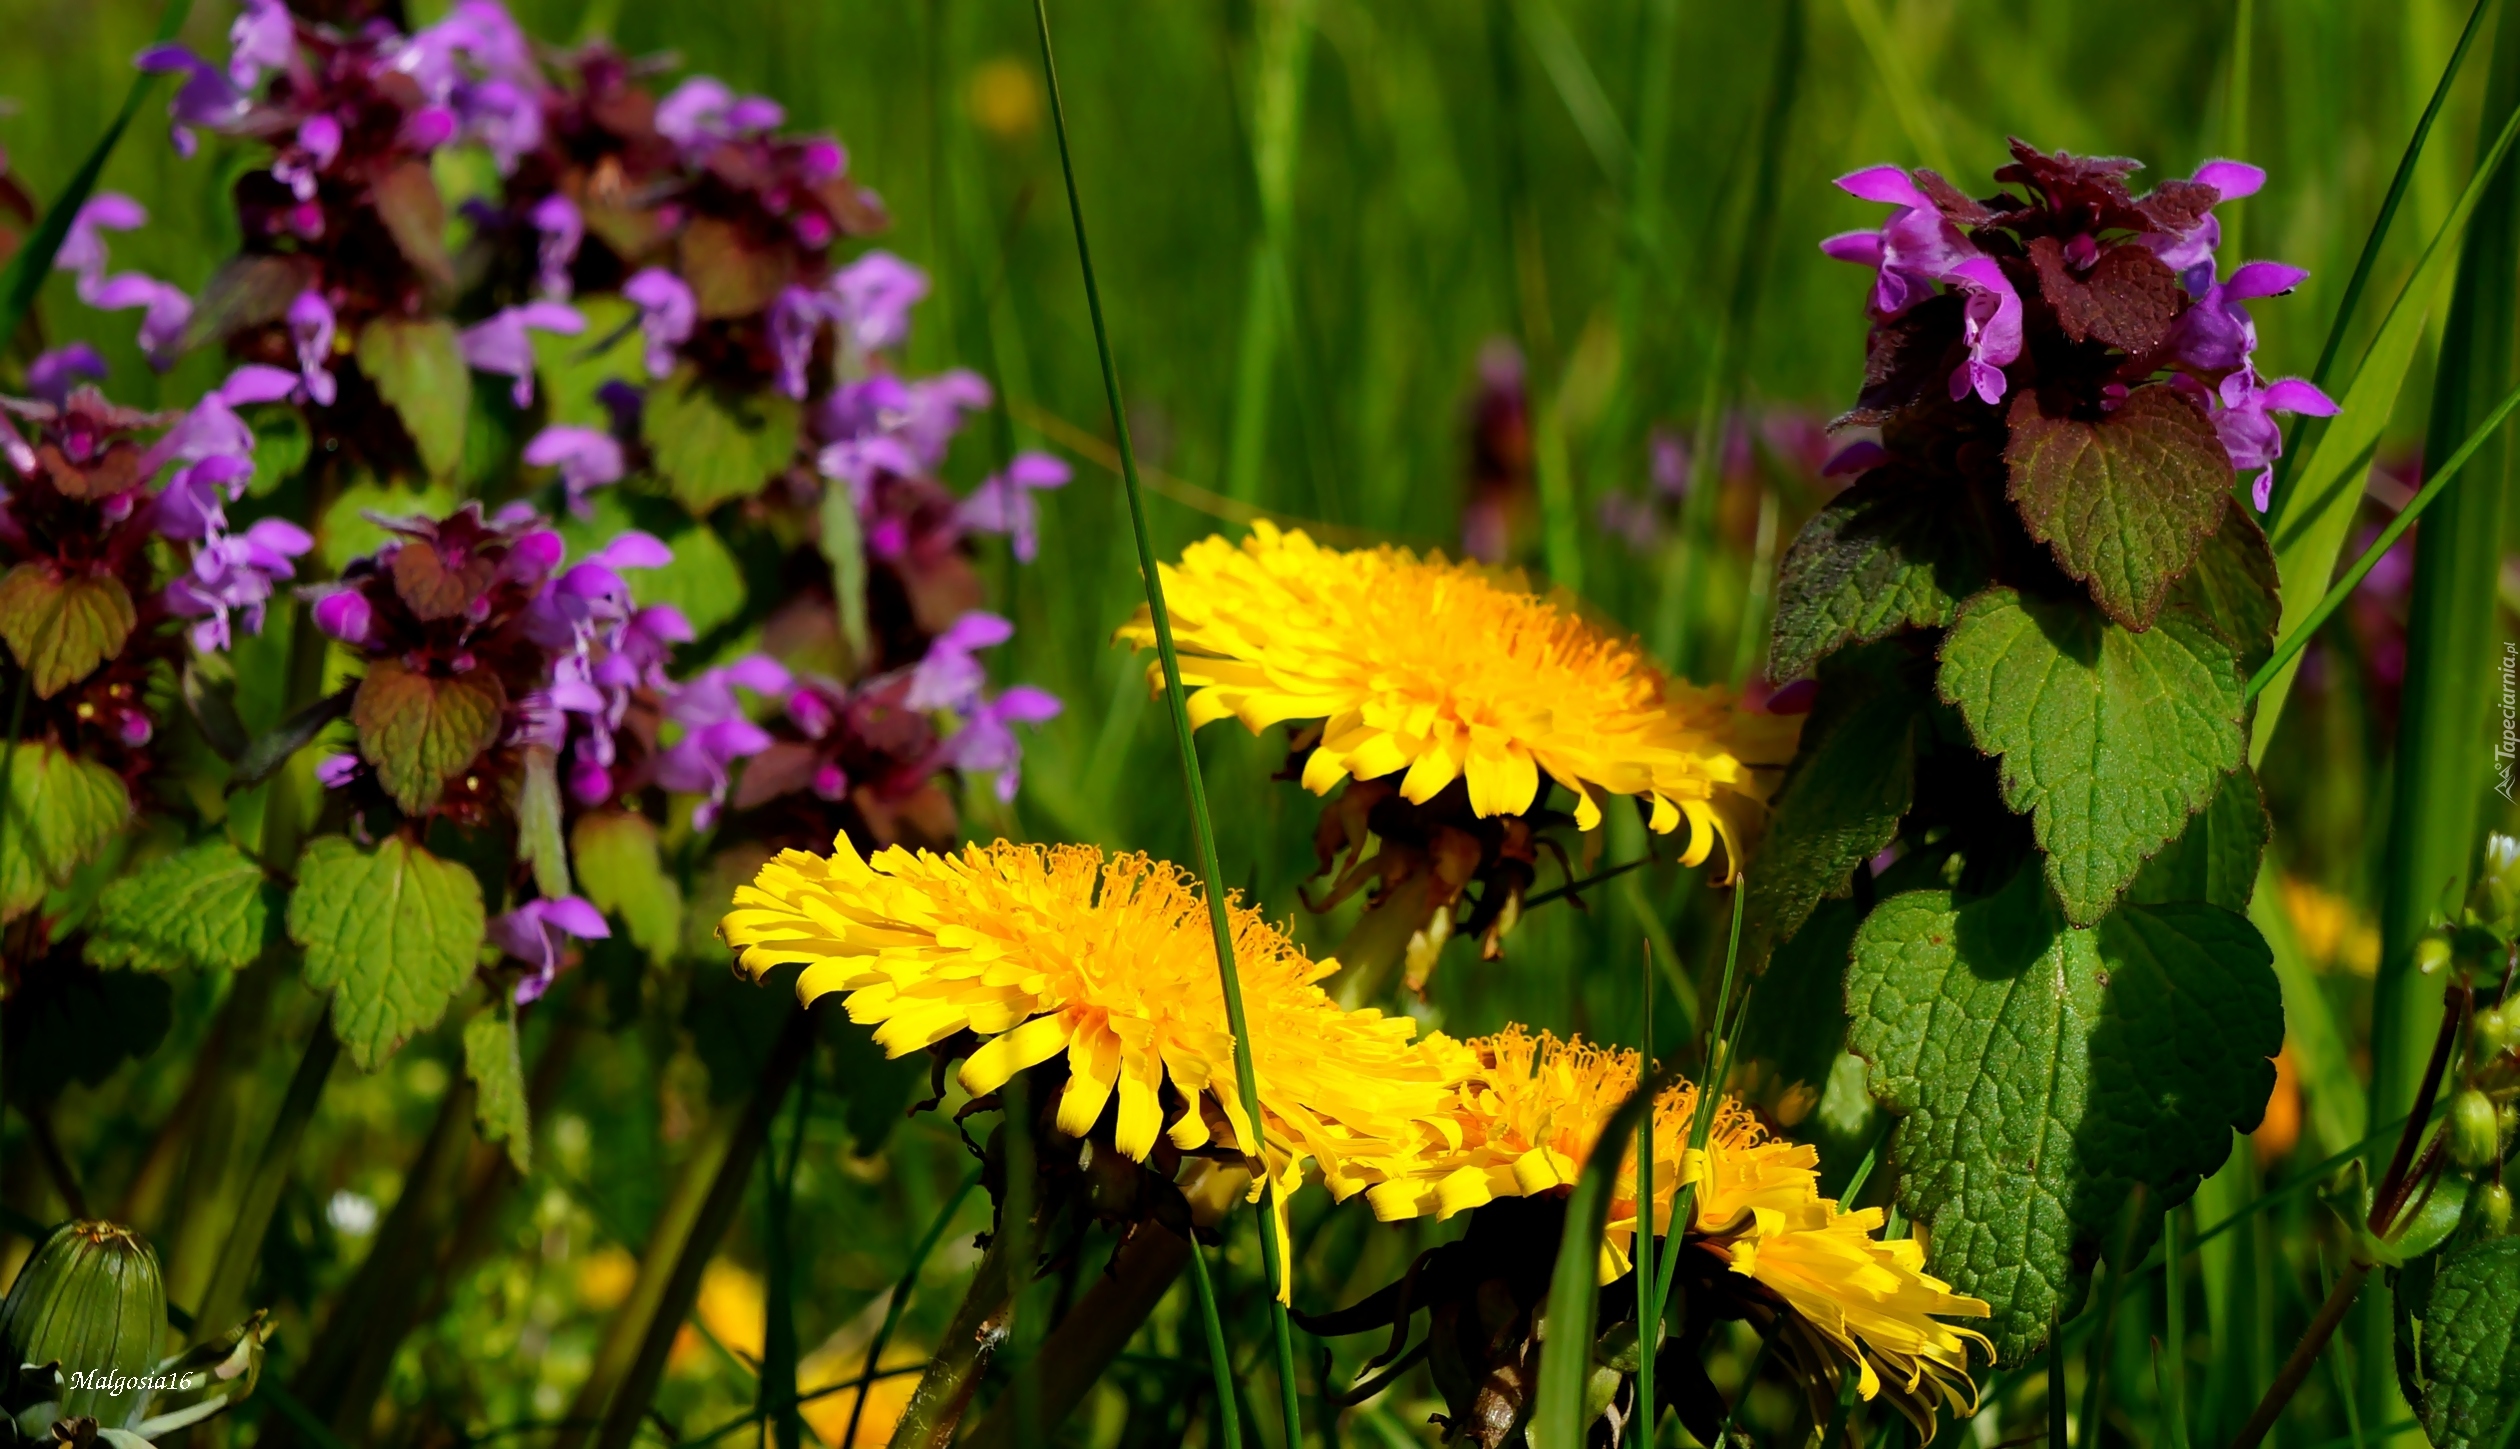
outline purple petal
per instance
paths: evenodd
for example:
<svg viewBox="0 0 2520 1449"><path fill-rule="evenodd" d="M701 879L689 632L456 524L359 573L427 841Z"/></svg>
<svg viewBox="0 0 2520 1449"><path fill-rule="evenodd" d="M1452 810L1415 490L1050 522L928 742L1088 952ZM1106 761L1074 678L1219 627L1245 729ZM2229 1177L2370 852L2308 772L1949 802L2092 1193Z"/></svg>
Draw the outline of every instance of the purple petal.
<svg viewBox="0 0 2520 1449"><path fill-rule="evenodd" d="M2263 404L2267 409L2319 417L2335 416L2340 410L2340 404L2308 381L2299 379L2282 379L2268 386L2263 392Z"/></svg>
<svg viewBox="0 0 2520 1449"><path fill-rule="evenodd" d="M2262 188L2266 179L2266 172L2256 165L2238 161L2219 159L2209 161L2199 167L2193 178L2197 182L2214 187L2219 194L2218 201L2231 201L2251 196Z"/></svg>
<svg viewBox="0 0 2520 1449"><path fill-rule="evenodd" d="M1016 685L1004 690L994 702L994 711L1001 720L1019 723L1040 723L1056 717L1063 711L1063 704L1058 698L1045 691L1030 686Z"/></svg>
<svg viewBox="0 0 2520 1449"><path fill-rule="evenodd" d="M1880 165L1839 177L1835 184L1850 194L1862 199L1924 210L1934 209L1907 171L1894 165Z"/></svg>
<svg viewBox="0 0 2520 1449"><path fill-rule="evenodd" d="M1838 234L1825 239L1819 245L1824 254L1834 259L1875 268L1882 266L1885 255L1884 240L1878 231L1857 231Z"/></svg>
<svg viewBox="0 0 2520 1449"><path fill-rule="evenodd" d="M573 895L542 902L542 920L578 939L607 939L611 934L609 924L600 911L583 899Z"/></svg>
<svg viewBox="0 0 2520 1449"><path fill-rule="evenodd" d="M2274 296L2291 291L2310 275L2306 269L2272 261L2257 261L2245 264L2236 270L2223 285L2225 296L2235 299L2249 299Z"/></svg>

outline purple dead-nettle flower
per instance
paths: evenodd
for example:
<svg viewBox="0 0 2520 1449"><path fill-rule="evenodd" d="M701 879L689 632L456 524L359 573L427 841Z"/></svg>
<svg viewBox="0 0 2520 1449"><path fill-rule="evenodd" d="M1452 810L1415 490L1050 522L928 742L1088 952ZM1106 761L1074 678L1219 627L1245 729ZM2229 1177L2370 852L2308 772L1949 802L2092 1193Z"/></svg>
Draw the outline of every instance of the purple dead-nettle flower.
<svg viewBox="0 0 2520 1449"><path fill-rule="evenodd" d="M287 309L286 321L300 366L301 377L307 396L319 406L331 406L337 395L337 383L328 366L337 327L334 310L320 292L311 289L300 293Z"/></svg>
<svg viewBox="0 0 2520 1449"><path fill-rule="evenodd" d="M541 77L524 34L503 8L486 0L463 0L442 21L411 36L392 56L391 67L409 74L431 104L413 116L407 136L419 149L429 150L459 134L489 150L500 173L511 174L522 157L542 143Z"/></svg>
<svg viewBox="0 0 2520 1449"><path fill-rule="evenodd" d="M562 936L583 940L607 939L611 934L608 922L594 906L577 896L530 900L490 921L488 931L489 939L510 956L527 964L529 970L514 990L513 1001L520 1006L535 1002L548 990L562 968Z"/></svg>
<svg viewBox="0 0 2520 1449"><path fill-rule="evenodd" d="M783 701L794 685L787 668L767 656L753 655L726 666L707 670L686 683L665 702L665 716L684 727L683 737L660 754L655 763L656 781L668 790L705 796L693 815L694 828L707 829L723 808L731 779L731 765L770 747L772 737L744 714L735 692L738 687L768 699Z"/></svg>
<svg viewBox="0 0 2520 1449"><path fill-rule="evenodd" d="M58 407L63 405L73 387L83 380L100 382L109 371L103 357L86 342L74 342L42 353L27 368L27 383L30 393Z"/></svg>
<svg viewBox="0 0 2520 1449"><path fill-rule="evenodd" d="M621 444L608 433L595 429L569 425L553 425L542 430L525 447L522 457L529 466L558 468L570 513L582 518L589 514L588 495L596 488L617 483L626 473L626 461Z"/></svg>
<svg viewBox="0 0 2520 1449"><path fill-rule="evenodd" d="M585 230L581 210L564 194L556 192L535 204L528 217L538 233L539 288L547 299L567 302L572 294L571 268L583 241Z"/></svg>
<svg viewBox="0 0 2520 1449"><path fill-rule="evenodd" d="M1879 272L1871 304L1877 317L1894 317L1933 294L1933 283L1944 281L1961 262L1982 255L1903 170L1886 164L1843 176L1835 184L1856 197L1893 206L1892 212L1878 231L1843 233L1822 241L1822 250L1833 258L1873 267Z"/></svg>
<svg viewBox="0 0 2520 1449"><path fill-rule="evenodd" d="M179 464L160 496L154 522L161 536L180 541L213 539L227 530L224 504L240 498L252 474L255 438L251 427L234 411L235 407L284 399L297 389L298 378L280 369L254 363L238 367L224 383L206 395L144 455L143 466L152 473L170 461Z"/></svg>
<svg viewBox="0 0 2520 1449"><path fill-rule="evenodd" d="M966 413L988 406L993 395L986 381L968 370L956 369L927 379L907 380L885 372L837 387L818 410L816 434L837 444L885 439L898 440L914 461L908 467L885 467L903 476L916 476L940 464ZM827 476L845 476L840 470L826 465Z"/></svg>
<svg viewBox="0 0 2520 1449"><path fill-rule="evenodd" d="M786 119L783 107L765 97L736 95L728 86L712 77L695 75L657 103L654 122L657 132L695 160L728 139L775 129Z"/></svg>
<svg viewBox="0 0 2520 1449"><path fill-rule="evenodd" d="M313 538L302 529L284 519L264 518L242 532L209 539L198 547L190 570L170 583L166 590L167 607L176 617L197 619L189 634L196 650L221 653L232 645L231 614L242 614L247 633L258 634L263 626L266 607L279 581L294 578L294 559L312 550Z"/></svg>
<svg viewBox="0 0 2520 1449"><path fill-rule="evenodd" d="M901 439L877 433L868 437L848 439L828 445L817 452L817 469L825 477L848 483L856 507L862 512L873 506L875 481L878 476L914 477L924 471L922 462Z"/></svg>
<svg viewBox="0 0 2520 1449"><path fill-rule="evenodd" d="M1946 278L1964 290L1963 334L1968 358L1950 377L1950 393L1956 402L1973 392L1990 406L2002 400L2008 384L2003 368L2019 357L2023 341L2023 308L2017 293L1995 259L1979 256L1959 263Z"/></svg>
<svg viewBox="0 0 2520 1449"><path fill-rule="evenodd" d="M459 345L466 362L474 369L512 377L512 399L520 410L531 405L534 393L535 361L528 329L568 336L582 334L587 324L577 309L560 302L538 301L505 309L460 334Z"/></svg>
<svg viewBox="0 0 2520 1449"><path fill-rule="evenodd" d="M132 271L107 278L96 290L90 304L103 311L140 310L144 313L136 340L156 369L163 370L171 365L193 313L193 299L179 286Z"/></svg>
<svg viewBox="0 0 2520 1449"><path fill-rule="evenodd" d="M1011 726L1018 724L1040 724L1061 714L1063 706L1055 696L1031 686L1012 686L991 700L981 701L967 714L962 728L939 744L936 763L972 774L995 774L995 794L1001 802L1012 802L1020 787L1021 745Z"/></svg>
<svg viewBox="0 0 2520 1449"><path fill-rule="evenodd" d="M2178 361L2206 372L2219 373L2248 365L2258 340L2253 322L2242 302L2289 293L2309 276L2306 270L2276 262L2258 261L2239 266L2229 278L2210 285L2183 316L2174 343Z"/></svg>
<svg viewBox="0 0 2520 1449"><path fill-rule="evenodd" d="M306 118L300 125L293 145L282 150L270 169L273 177L289 188L299 202L311 202L317 195L320 174L338 156L343 140L341 123L332 115L320 112Z"/></svg>
<svg viewBox="0 0 2520 1449"><path fill-rule="evenodd" d="M341 789L350 783L360 771L364 763L356 753L336 752L319 761L315 769L316 779L327 790Z"/></svg>
<svg viewBox="0 0 2520 1449"><path fill-rule="evenodd" d="M331 638L354 647L365 648L372 644L374 633L373 607L356 586L336 588L314 595L312 617L319 630Z"/></svg>
<svg viewBox="0 0 2520 1449"><path fill-rule="evenodd" d="M265 70L300 71L294 19L283 0L246 0L229 30L231 49L227 78L241 91L250 92L257 87Z"/></svg>
<svg viewBox="0 0 2520 1449"><path fill-rule="evenodd" d="M147 212L136 200L117 192L97 192L78 209L55 256L54 269L75 274L75 290L82 300L94 306L96 290L104 283L109 257L103 231L129 232L146 224Z"/></svg>
<svg viewBox="0 0 2520 1449"><path fill-rule="evenodd" d="M809 289L790 284L775 297L768 312L767 327L777 361L777 386L785 396L801 401L807 396L807 369L826 313L825 300Z"/></svg>
<svg viewBox="0 0 2520 1449"><path fill-rule="evenodd" d="M1039 506L1032 493L1061 488L1070 481L1071 471L1064 461L1043 453L1017 453L1004 472L989 476L960 507L959 517L966 530L1010 535L1012 552L1019 562L1030 563L1037 557Z"/></svg>
<svg viewBox="0 0 2520 1449"><path fill-rule="evenodd" d="M2252 367L2242 366L2211 386L2187 373L2174 376L2172 384L2209 408L2211 419L2236 472L2256 471L2251 497L2261 514L2270 506L2274 462L2283 452L2282 428L2269 414L2278 412L2323 417L2336 415L2340 406L2314 385L2301 379L2283 379L2267 384Z"/></svg>
<svg viewBox="0 0 2520 1449"><path fill-rule="evenodd" d="M648 268L632 276L623 286L623 295L641 309L641 325L646 347L645 362L651 378L662 379L674 372L677 348L690 337L696 322L696 301L690 288L672 273L660 268Z"/></svg>
<svg viewBox="0 0 2520 1449"><path fill-rule="evenodd" d="M860 356L897 347L908 335L910 310L928 293L929 281L924 272L887 251L870 251L835 274L829 284L835 322L845 343Z"/></svg>
<svg viewBox="0 0 2520 1449"><path fill-rule="evenodd" d="M195 154L198 145L195 126L226 132L243 122L252 109L246 93L225 73L180 44L151 46L136 57L135 67L148 74L181 74L185 77L170 105L170 139L179 156L189 158Z"/></svg>
<svg viewBox="0 0 2520 1449"><path fill-rule="evenodd" d="M2218 221L2209 208L2190 228L2178 233L2150 233L2138 239L2178 273L2191 293L2201 296L2216 283L2215 252L2222 238ZM2218 192L2217 202L2240 200L2261 190L2267 177L2263 169L2248 163L2229 160L2213 160L2200 167L2192 180Z"/></svg>
<svg viewBox="0 0 2520 1449"><path fill-rule="evenodd" d="M932 640L924 658L914 667L905 705L911 709L965 711L976 699L986 682L985 668L975 656L975 651L1000 645L1012 637L1013 625L1001 616L981 611L967 612Z"/></svg>

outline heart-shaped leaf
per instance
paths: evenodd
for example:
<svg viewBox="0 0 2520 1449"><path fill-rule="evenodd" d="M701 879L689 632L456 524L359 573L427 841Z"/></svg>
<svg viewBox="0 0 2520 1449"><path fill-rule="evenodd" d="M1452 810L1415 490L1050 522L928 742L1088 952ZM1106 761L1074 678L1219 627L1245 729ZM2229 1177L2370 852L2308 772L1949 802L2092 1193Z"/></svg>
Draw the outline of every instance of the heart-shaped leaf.
<svg viewBox="0 0 2520 1449"><path fill-rule="evenodd" d="M438 1022L454 995L470 981L486 927L480 885L472 873L394 835L366 852L341 836L325 836L307 846L286 920L290 937L304 950L304 982L313 989L333 992L332 1017L334 1032L361 1068L372 1070L413 1034Z"/></svg>
<svg viewBox="0 0 2520 1449"><path fill-rule="evenodd" d="M92 964L163 971L193 965L232 971L250 964L278 934L286 897L261 866L222 837L181 850L111 884L101 895L85 955Z"/></svg>
<svg viewBox="0 0 2520 1449"><path fill-rule="evenodd" d="M412 670L396 659L374 661L353 700L351 712L362 756L377 770L380 781L405 812L416 816L435 806L446 780L466 768L498 738L506 700L499 678L485 670L440 677Z"/></svg>
<svg viewBox="0 0 2520 1449"><path fill-rule="evenodd" d="M59 575L49 563L31 561L17 565L0 579L0 635L29 675L36 696L49 699L121 653L137 621L132 597L121 581L110 575Z"/></svg>
<svg viewBox="0 0 2520 1449"><path fill-rule="evenodd" d="M773 392L722 395L688 365L671 378L649 389L643 413L643 432L657 470L692 515L703 516L720 503L759 492L772 476L791 464L797 448L799 417L795 403Z"/></svg>
<svg viewBox="0 0 2520 1449"><path fill-rule="evenodd" d="M2213 426L2195 404L2165 385L2135 388L2115 410L2093 419L2045 414L2035 390L2024 389L2013 400L2005 457L2009 474L2008 492L2031 536L2048 546L2062 569L2089 588L2093 598L2117 621L2135 630L2149 627L2173 583L2192 566L2199 551L2220 523L2234 474Z"/></svg>
<svg viewBox="0 0 2520 1449"><path fill-rule="evenodd" d="M448 321L389 318L373 320L360 331L356 348L357 364L401 420L429 477L451 476L463 461L472 387L471 373L461 354L456 331Z"/></svg>

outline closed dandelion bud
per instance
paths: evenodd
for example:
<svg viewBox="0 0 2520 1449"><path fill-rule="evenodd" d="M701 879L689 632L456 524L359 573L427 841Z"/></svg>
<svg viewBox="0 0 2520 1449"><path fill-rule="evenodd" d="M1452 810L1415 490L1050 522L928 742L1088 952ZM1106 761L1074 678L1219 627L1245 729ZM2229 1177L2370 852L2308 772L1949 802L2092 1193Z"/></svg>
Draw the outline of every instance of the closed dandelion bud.
<svg viewBox="0 0 2520 1449"><path fill-rule="evenodd" d="M2460 1167L2471 1170L2486 1168L2499 1160L2501 1127L2494 1104L2483 1092L2471 1088L2460 1092L2452 1104L2448 1128L2450 1158Z"/></svg>
<svg viewBox="0 0 2520 1449"><path fill-rule="evenodd" d="M103 1221L74 1221L56 1230L31 1257L0 1304L0 1350L8 1354L5 1367L16 1388L8 1407L22 1416L37 1405L22 1402L41 1387L25 1372L26 1366L58 1365L52 1391L39 1401L44 1424L32 1426L39 1435L55 1420L89 1417L110 1428L136 1421L149 1395L144 1383L155 1367L166 1319L166 1297L155 1253L129 1229Z"/></svg>
<svg viewBox="0 0 2520 1449"><path fill-rule="evenodd" d="M2415 951L2415 963L2420 973L2429 974L2437 972L2452 959L2452 949L2450 943L2445 937L2438 935L2427 935L2418 941Z"/></svg>
<svg viewBox="0 0 2520 1449"><path fill-rule="evenodd" d="M2477 1011L2471 1023L2471 1041L2475 1059L2480 1062L2499 1054L2511 1046L2513 1039L2514 1018L2509 1005Z"/></svg>
<svg viewBox="0 0 2520 1449"><path fill-rule="evenodd" d="M2512 1214L2512 1195L2499 1181L2483 1183L2469 1198L2469 1210L2485 1237L2499 1237L2509 1231Z"/></svg>

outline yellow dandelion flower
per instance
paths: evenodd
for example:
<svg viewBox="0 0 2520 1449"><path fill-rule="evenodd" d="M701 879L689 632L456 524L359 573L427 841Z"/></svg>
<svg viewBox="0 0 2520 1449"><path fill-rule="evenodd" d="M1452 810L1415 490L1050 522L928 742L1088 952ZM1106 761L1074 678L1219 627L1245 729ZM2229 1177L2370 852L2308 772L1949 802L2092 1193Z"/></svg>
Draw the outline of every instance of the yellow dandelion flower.
<svg viewBox="0 0 2520 1449"><path fill-rule="evenodd" d="M1114 1146L1142 1162L1162 1135L1184 1152L1220 1143L1247 1153L1254 1138L1241 1102L1207 908L1180 869L1136 854L1107 858L1093 846L972 845L949 855L891 847L867 859L842 834L829 857L785 850L738 892L721 930L755 980L780 964L801 963L800 1000L841 991L851 1021L875 1026L874 1039L896 1058L969 1030L984 1041L959 1067L960 1084L975 1095L993 1092L1016 1073L1064 1053L1068 1074L1056 1111L1059 1131L1084 1138L1116 1100ZM1449 1054L1421 1051L1411 1020L1337 1008L1315 982L1337 971L1336 961L1315 962L1253 909L1229 908L1273 1176L1281 1205L1312 1163L1340 1198L1408 1168L1445 1119Z"/></svg>
<svg viewBox="0 0 2520 1449"><path fill-rule="evenodd" d="M1598 826L1604 796L1629 795L1647 799L1655 832L1690 826L1687 863L1702 862L1720 836L1736 858L1755 828L1775 771L1792 753L1798 720L1738 712L1726 691L1672 681L1635 646L1530 593L1520 579L1391 546L1343 552L1259 521L1239 547L1219 536L1190 546L1179 565L1162 566L1194 726L1231 715L1256 732L1289 720L1325 722L1302 775L1305 787L1326 794L1343 779L1367 780L1402 772L1401 795L1422 804L1460 778L1478 816L1526 813L1538 799L1544 774L1574 792L1579 827ZM1145 647L1154 639L1144 610L1116 636Z"/></svg>
<svg viewBox="0 0 2520 1449"><path fill-rule="evenodd" d="M1987 1316L1989 1307L1926 1273L1919 1243L1878 1239L1879 1209L1848 1213L1818 1194L1816 1149L1771 1138L1748 1109L1730 1097L1719 1103L1705 1151L1685 1151L1697 1104L1697 1088L1683 1081L1664 1089L1655 1105L1656 1171L1650 1194L1639 1193L1636 1156L1629 1151L1612 1191L1602 1273L1605 1280L1628 1269L1628 1250L1648 1199L1655 1233L1668 1236L1676 1192L1684 1180L1697 1185L1686 1241L1717 1253L1732 1273L1756 1282L1790 1307L1804 1334L1815 1336L1856 1367L1865 1399L1889 1389L1905 1414L1930 1416L1935 1401L1957 1410L1975 1403L1968 1373L1970 1344L1992 1351L1982 1334L1940 1321L1947 1316ZM1499 1197L1530 1196L1573 1186L1604 1122L1640 1082L1639 1054L1510 1028L1493 1036L1441 1047L1464 1059L1450 1152L1431 1153L1426 1171L1370 1187L1367 1198L1381 1217L1445 1216Z"/></svg>

